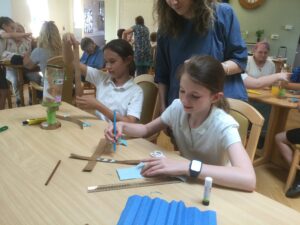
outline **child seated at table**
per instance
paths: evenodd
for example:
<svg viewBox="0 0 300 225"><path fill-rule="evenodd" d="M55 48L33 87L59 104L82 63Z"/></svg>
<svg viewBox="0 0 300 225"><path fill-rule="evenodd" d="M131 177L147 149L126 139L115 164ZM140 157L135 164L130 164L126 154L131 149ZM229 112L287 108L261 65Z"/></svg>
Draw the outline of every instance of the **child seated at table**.
<svg viewBox="0 0 300 225"><path fill-rule="evenodd" d="M18 37L16 38L12 38L7 40L7 47L5 52L6 56L6 58L10 60L12 64L23 64L23 55L27 52L31 52L31 40L22 37ZM18 80L17 73L16 69L12 68L7 68L6 73L6 79L10 81L12 85L16 98L16 102L17 106L20 106L21 104L19 87L18 86ZM21 24L17 23L15 23L17 33L25 33L25 29L24 28ZM20 56L18 57L15 56Z"/></svg>
<svg viewBox="0 0 300 225"><path fill-rule="evenodd" d="M11 18L7 17L0 17L0 59L3 59L3 53L5 52L7 45L7 39L12 38L27 38L31 37L31 33L16 33L15 30L15 24L13 20ZM7 85L5 68L3 67L2 66L0 73L0 109L4 109L5 105L5 101L7 97L8 93L8 85Z"/></svg>
<svg viewBox="0 0 300 225"><path fill-rule="evenodd" d="M135 66L133 58L133 50L131 45L127 41L120 39L115 39L106 44L103 49L105 65L108 73L102 71L82 64L80 64L80 73L76 74L79 76L74 78L80 81L80 74L85 76L86 80L96 86L96 98L90 95L78 96L76 98L76 102L79 107L86 109L92 109L96 110L96 115L102 120L113 121L113 111L117 110L117 121L124 121L134 123L140 119L143 101L143 91L138 85L134 83L133 78L135 70ZM75 58L74 62L77 66L79 63L78 48L78 43L73 34L65 34L63 39L64 45L64 56L66 62L68 57ZM74 48L72 53L71 44Z"/></svg>
<svg viewBox="0 0 300 225"><path fill-rule="evenodd" d="M132 124L121 122L117 122L117 136L114 137L113 126L108 127L105 131L105 137L109 140L113 142L123 134L135 137L146 137L158 132L169 127L172 131L178 148L181 154L184 158L181 160L176 160L164 157L160 158L150 158L142 160L145 164L141 174L146 177L161 176L179 176L184 175L203 180L208 176L213 178L214 182L219 185L249 191L254 191L256 183L256 176L250 159L246 151L241 142L238 130L239 125L232 117L222 109L226 109L227 103L223 96L223 90L225 78L225 73L221 63L210 56L195 56L184 63L183 68L178 73L180 81L179 99L175 99L171 105L164 111L160 117L145 125L139 124Z"/></svg>

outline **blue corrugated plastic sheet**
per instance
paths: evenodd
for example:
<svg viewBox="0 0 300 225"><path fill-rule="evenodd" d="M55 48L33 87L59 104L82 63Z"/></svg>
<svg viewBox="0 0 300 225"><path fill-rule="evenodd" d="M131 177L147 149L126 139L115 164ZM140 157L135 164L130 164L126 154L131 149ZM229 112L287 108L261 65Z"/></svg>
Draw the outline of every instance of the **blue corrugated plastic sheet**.
<svg viewBox="0 0 300 225"><path fill-rule="evenodd" d="M118 222L118 225L216 225L216 212L209 210L205 211L201 211L195 207L186 207L182 201L173 201L169 203L163 199L157 198L152 199L147 196L142 196L134 195L128 199L125 207L122 213Z"/></svg>

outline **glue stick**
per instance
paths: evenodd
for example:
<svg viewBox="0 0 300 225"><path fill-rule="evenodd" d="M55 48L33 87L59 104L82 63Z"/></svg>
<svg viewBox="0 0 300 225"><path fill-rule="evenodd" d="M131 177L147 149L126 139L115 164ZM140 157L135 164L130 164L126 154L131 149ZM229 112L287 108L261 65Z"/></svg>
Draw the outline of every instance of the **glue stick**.
<svg viewBox="0 0 300 225"><path fill-rule="evenodd" d="M208 206L210 201L210 196L212 185L213 179L210 177L206 177L205 179L204 190L202 204L206 206Z"/></svg>

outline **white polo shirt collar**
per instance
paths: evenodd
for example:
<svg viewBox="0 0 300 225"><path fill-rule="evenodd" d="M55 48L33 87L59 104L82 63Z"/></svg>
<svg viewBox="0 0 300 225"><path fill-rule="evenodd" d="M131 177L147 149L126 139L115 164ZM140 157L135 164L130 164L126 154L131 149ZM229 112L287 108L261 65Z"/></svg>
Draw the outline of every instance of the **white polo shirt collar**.
<svg viewBox="0 0 300 225"><path fill-rule="evenodd" d="M116 86L114 82L111 77L110 75L106 81L105 81L107 85L112 85L114 89L125 90L129 89L132 85L134 85L133 77L132 77L121 86Z"/></svg>

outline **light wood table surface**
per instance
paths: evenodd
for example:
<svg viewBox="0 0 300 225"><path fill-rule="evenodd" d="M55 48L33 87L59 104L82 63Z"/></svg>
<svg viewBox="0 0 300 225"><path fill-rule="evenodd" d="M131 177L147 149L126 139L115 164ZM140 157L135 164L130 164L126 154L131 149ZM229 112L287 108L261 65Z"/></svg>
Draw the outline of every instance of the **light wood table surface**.
<svg viewBox="0 0 300 225"><path fill-rule="evenodd" d="M275 136L276 134L285 130L286 123L288 116L289 110L297 108L297 103L293 103L289 101L291 97L295 97L300 98L300 96L291 94L288 91L285 98L279 98L275 97L271 94L271 90L264 89L255 90L261 94L248 93L249 99L264 103L270 105L271 105L271 111L268 123L268 127L263 150L263 156L255 160L254 161L254 165L259 165L267 162L271 160L274 164L281 166L286 166L280 154L277 149L275 141Z"/></svg>
<svg viewBox="0 0 300 225"><path fill-rule="evenodd" d="M300 218L300 213L258 193L250 193L214 187L212 191L210 206L202 206L203 184L181 183L94 193L87 193L87 186L115 183L120 182L114 169L129 166L117 164L98 163L91 173L81 171L87 162L68 158L71 153L75 153L90 156L96 148L106 126L105 122L97 120L92 116L70 105L63 103L58 113L62 114L67 113L71 116L82 116L83 120L90 122L92 126L81 130L78 125L67 121L61 121L62 127L56 130L43 130L36 126L22 126L21 123L24 119L42 117L46 115L46 109L40 105L4 110L0 111L0 126L7 125L9 129L0 133L0 224L10 225L29 224L54 224L73 225L94 224L109 225L116 224L129 196L136 194L144 196L159 197L168 201L175 200L183 200L187 206L194 206L202 210L212 209L216 211L218 224L252 224L279 224L299 224ZM128 147L122 147L115 153L108 153L104 156L119 159L138 159L149 157L149 153L154 150L161 150L169 157L181 157L173 152L164 150L157 146L143 139L128 140ZM44 184L58 161L62 161L47 187Z"/></svg>

